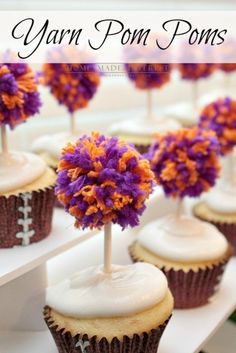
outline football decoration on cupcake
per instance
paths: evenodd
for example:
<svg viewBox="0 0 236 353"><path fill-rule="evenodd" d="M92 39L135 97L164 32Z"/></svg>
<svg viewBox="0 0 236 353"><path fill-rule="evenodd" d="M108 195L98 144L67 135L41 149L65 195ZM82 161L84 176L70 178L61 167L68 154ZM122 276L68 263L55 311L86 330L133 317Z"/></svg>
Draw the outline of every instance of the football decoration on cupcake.
<svg viewBox="0 0 236 353"><path fill-rule="evenodd" d="M41 105L38 89L38 81L32 70L26 63L19 62L17 63L4 63L0 64L0 121L1 139L0 162L0 207L1 211L0 218L0 227L1 231L0 242L0 248L11 248L17 246L26 246L42 240L49 235L51 230L54 201L54 187L56 176L54 172L46 166L43 160L39 157L31 153L27 152L11 150L8 146L8 141L7 134L8 128L13 129L19 124L24 122L30 117L38 113ZM7 52L1 57L10 61L14 58L14 54Z"/></svg>
<svg viewBox="0 0 236 353"><path fill-rule="evenodd" d="M56 193L59 200L64 206L67 212L76 218L76 227L87 228L99 228L108 223L115 223L120 225L123 229L128 226L136 226L139 222L139 217L143 212L145 208L145 202L152 191L153 185L153 174L149 166L149 162L140 155L132 146L120 141L115 137L106 137L97 133L92 133L91 137L84 135L73 144L69 144L63 149L61 159L59 163Z"/></svg>
<svg viewBox="0 0 236 353"><path fill-rule="evenodd" d="M219 150L219 144L214 132L194 128L192 129L183 129L173 132L157 135L157 140L151 147L147 157L150 161L151 167L155 175L156 182L163 187L164 191L167 196L182 198L186 196L196 197L214 185L216 180L219 175L220 167L218 160Z"/></svg>
<svg viewBox="0 0 236 353"><path fill-rule="evenodd" d="M209 130L213 130L216 134L220 145L220 149L221 155L225 155L232 151L233 147L236 145L236 100L235 100L228 97L224 98L220 98L206 106L201 113L199 123L199 127L205 129Z"/></svg>
<svg viewBox="0 0 236 353"><path fill-rule="evenodd" d="M25 63L11 63L13 64L2 63L0 66L0 125L8 125L12 129L18 124L26 121L29 117L34 115L39 112L39 109L41 105L38 90L36 77L29 65Z"/></svg>
<svg viewBox="0 0 236 353"><path fill-rule="evenodd" d="M74 56L78 57L81 53L73 48L60 48L50 53L50 62L43 65L42 82L49 87L52 94L60 104L64 105L70 113L72 113L87 106L89 102L94 96L100 83L100 75L96 64L92 63L75 63L69 64Z"/></svg>

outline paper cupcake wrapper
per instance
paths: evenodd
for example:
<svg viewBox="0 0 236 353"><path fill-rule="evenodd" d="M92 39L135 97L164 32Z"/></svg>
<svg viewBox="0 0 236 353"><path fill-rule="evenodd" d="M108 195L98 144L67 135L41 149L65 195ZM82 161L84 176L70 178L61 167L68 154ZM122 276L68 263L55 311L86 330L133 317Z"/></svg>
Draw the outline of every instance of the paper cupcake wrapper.
<svg viewBox="0 0 236 353"><path fill-rule="evenodd" d="M221 264L212 268L200 269L196 272L191 270L187 273L182 270L176 271L172 269L169 271L162 270L166 276L169 284L170 290L174 297L174 307L177 309L182 309L193 308L205 305L209 302L209 300L218 289L224 270L225 264Z"/></svg>
<svg viewBox="0 0 236 353"><path fill-rule="evenodd" d="M8 197L0 196L0 248L10 248L16 246L25 246L39 241L50 235L54 202L54 190L52 186L41 190L30 192L22 193L18 195L12 195Z"/></svg>
<svg viewBox="0 0 236 353"><path fill-rule="evenodd" d="M55 199L54 205L55 207L60 208L64 208L64 207L58 200L56 196L55 195L54 201ZM55 174L59 174L57 172L57 167L52 167L52 166L50 167L54 170Z"/></svg>
<svg viewBox="0 0 236 353"><path fill-rule="evenodd" d="M135 144L135 147L140 154L144 154L147 153L150 147L150 144L146 145L148 144L144 145L146 144Z"/></svg>
<svg viewBox="0 0 236 353"><path fill-rule="evenodd" d="M227 258L216 265L213 265L204 269L200 269L196 272L192 270L186 272L182 270L176 270L173 268L167 271L164 267L160 268L167 278L168 282L169 288L174 298L174 308L179 309L185 309L198 307L207 304L214 293L218 290L225 267L230 257L230 254ZM132 252L132 244L129 250L133 262L143 262L143 260L135 256Z"/></svg>
<svg viewBox="0 0 236 353"><path fill-rule="evenodd" d="M64 208L64 207L58 200L56 196L55 199L54 206L58 208Z"/></svg>
<svg viewBox="0 0 236 353"><path fill-rule="evenodd" d="M91 339L86 335L80 335L79 332L76 336L72 336L71 333L63 329L59 329L55 322L50 317L50 308L45 306L44 313L44 319L55 341L59 353L157 353L158 346L162 335L170 318L162 325L148 332L144 332L139 335L135 333L132 337L124 336L122 341L115 337L114 337L110 343L105 337L99 340L95 335Z"/></svg>
<svg viewBox="0 0 236 353"><path fill-rule="evenodd" d="M232 223L224 222L218 222L202 218L196 215L195 216L201 220L206 222L206 221L212 224L217 227L220 232L225 236L228 241L232 246L233 250L233 256L236 256L236 224Z"/></svg>

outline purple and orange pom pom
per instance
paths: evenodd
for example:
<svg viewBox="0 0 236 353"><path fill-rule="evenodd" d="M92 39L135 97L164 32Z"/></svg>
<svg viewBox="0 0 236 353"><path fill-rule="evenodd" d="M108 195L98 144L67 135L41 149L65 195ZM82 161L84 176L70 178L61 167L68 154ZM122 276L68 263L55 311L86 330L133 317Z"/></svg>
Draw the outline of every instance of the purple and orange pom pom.
<svg viewBox="0 0 236 353"><path fill-rule="evenodd" d="M29 117L34 115L39 112L41 104L38 91L37 83L35 75L29 66L24 63L18 63L6 64L0 64L0 124L6 124L13 129L18 124L26 121Z"/></svg>
<svg viewBox="0 0 236 353"><path fill-rule="evenodd" d="M160 88L165 84L169 82L170 78L171 66L167 64L153 63L154 64L142 63L137 63L129 64L125 64L125 69L130 80L134 82L135 86L140 89L149 89Z"/></svg>
<svg viewBox="0 0 236 353"><path fill-rule="evenodd" d="M212 74L216 68L216 64L200 63L181 63L183 64L178 64L177 67L181 75L181 78L187 80L191 80L195 81L201 78L206 78Z"/></svg>
<svg viewBox="0 0 236 353"><path fill-rule="evenodd" d="M94 96L100 83L100 74L97 65L94 63L87 63L81 64L77 63L69 64L73 58L78 58L80 52L72 47L73 48L60 48L51 52L50 55L50 63L43 64L42 83L49 87L53 96L58 100L59 104L65 105L70 113L72 113L79 109L85 108L88 104L88 103Z"/></svg>
<svg viewBox="0 0 236 353"><path fill-rule="evenodd" d="M219 69L225 72L226 73L230 73L236 70L236 63L223 63L218 65Z"/></svg>
<svg viewBox="0 0 236 353"><path fill-rule="evenodd" d="M136 226L139 222L139 217L143 212L145 208L145 201L153 190L153 174L150 168L149 162L145 159L131 146L122 141L120 141L115 137L106 137L97 133L92 133L91 137L84 135L74 144L69 144L63 149L61 159L59 163L56 192L58 199L69 213L76 218L75 226L85 228L99 228L109 222L119 224L123 229L128 226Z"/></svg>
<svg viewBox="0 0 236 353"><path fill-rule="evenodd" d="M213 131L200 130L194 128L192 129L181 129L177 131L157 135L157 140L151 147L147 156L150 161L151 167L155 175L156 182L163 187L165 194L169 196L182 198L186 196L195 197L199 196L202 192L206 191L215 184L216 178L219 176L220 166L218 161L219 147L218 141Z"/></svg>
<svg viewBox="0 0 236 353"><path fill-rule="evenodd" d="M230 152L236 144L236 100L227 97L225 98L221 98L211 103L204 108L201 114L199 122L199 127L204 129L213 130L216 134L219 141L220 147L221 155L224 155Z"/></svg>

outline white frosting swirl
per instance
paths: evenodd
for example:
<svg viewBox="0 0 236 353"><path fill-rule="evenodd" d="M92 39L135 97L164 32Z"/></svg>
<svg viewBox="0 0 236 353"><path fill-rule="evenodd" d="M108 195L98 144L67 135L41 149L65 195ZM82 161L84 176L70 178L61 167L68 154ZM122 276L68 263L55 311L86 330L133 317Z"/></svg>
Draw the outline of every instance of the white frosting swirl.
<svg viewBox="0 0 236 353"><path fill-rule="evenodd" d="M33 182L42 176L46 170L46 164L41 158L36 155L30 153L20 152L11 152L6 154L4 153L0 154L0 193L6 193L10 191L15 190L19 188L29 184Z"/></svg>
<svg viewBox="0 0 236 353"><path fill-rule="evenodd" d="M142 121L137 121L129 120L116 123L112 125L110 129L110 133L114 134L118 133L119 134L125 134L133 136L135 135L138 136L144 136L152 137L155 132L163 132L168 131L175 130L180 128L180 124L176 121L172 119L163 118L158 120L156 117L156 120L152 120L148 121L147 119Z"/></svg>
<svg viewBox="0 0 236 353"><path fill-rule="evenodd" d="M209 208L213 211L220 213L226 214L231 213L235 213L236 211L236 186L228 183L227 185L226 183L221 185L219 184L215 187L209 192L205 195L204 200Z"/></svg>
<svg viewBox="0 0 236 353"><path fill-rule="evenodd" d="M184 125L189 126L195 125L196 124L198 120L198 116L197 112L192 105L192 104L185 102L181 103L179 103L169 107L166 109L165 114L167 118L177 119L177 121Z"/></svg>
<svg viewBox="0 0 236 353"><path fill-rule="evenodd" d="M177 217L173 215L169 215L146 225L140 232L138 236L138 240L141 245L153 253L168 260L180 262L196 262L213 260L223 255L227 249L227 242L224 236L212 225L206 222L203 222L193 217L185 216Z"/></svg>
<svg viewBox="0 0 236 353"><path fill-rule="evenodd" d="M63 281L58 284L47 289L46 303L55 310L62 314L73 317L85 318L94 317L114 317L125 316L137 313L156 305L164 299L168 288L167 281L163 273L154 266L150 264L142 263L136 263L136 264L124 266L113 265L111 274L104 273L102 266L93 266L79 272L69 279Z"/></svg>
<svg viewBox="0 0 236 353"><path fill-rule="evenodd" d="M78 139L78 135L73 135L69 133L63 132L60 133L48 135L44 135L38 138L33 142L32 149L35 153L40 153L47 152L52 156L59 160L60 157L62 148L66 146L68 142L74 142Z"/></svg>

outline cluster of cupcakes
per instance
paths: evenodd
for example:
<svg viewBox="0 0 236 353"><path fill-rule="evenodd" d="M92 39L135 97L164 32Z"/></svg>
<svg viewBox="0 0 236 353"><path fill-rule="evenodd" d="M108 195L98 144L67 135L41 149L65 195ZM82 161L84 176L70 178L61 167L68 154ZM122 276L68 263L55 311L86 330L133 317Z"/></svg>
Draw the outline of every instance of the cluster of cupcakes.
<svg viewBox="0 0 236 353"><path fill-rule="evenodd" d="M106 137L98 133L83 136L74 143L70 143L63 149L58 169L56 192L58 198L65 208L75 219L75 226L79 228L104 229L104 264L86 269L75 274L70 278L48 288L44 317L60 352L76 352L77 347L89 347L91 353L104 353L120 351L132 352L137 351L156 353L162 334L171 316L173 308L184 309L197 307L207 304L218 288L226 265L232 255L232 248L224 235L212 224L195 217L184 214L182 204L185 197L197 197L214 186L220 173L220 161L221 146L215 130L203 128L199 123L199 127L156 134L156 140L144 157L131 145L115 137ZM143 227L129 248L130 257L135 264L123 266L112 264L112 224L118 224L124 229L129 226L134 227L139 224L139 219L145 209L145 202L153 190L155 184L161 185L167 197L171 197L179 200L176 214L169 214Z"/></svg>
<svg viewBox="0 0 236 353"><path fill-rule="evenodd" d="M0 205L2 211L0 217L0 247L4 248L33 243L43 239L50 233L55 193L59 202L74 219L76 228L104 229L104 264L90 267L47 289L47 305L44 311L44 317L60 353L83 351L87 346L90 353L142 352L147 353L156 353L160 339L171 317L173 308L184 309L197 307L207 304L218 289L225 267L236 247L235 225L236 221L234 170L229 179L222 181L195 206L192 217L184 213L183 201L186 197L197 198L209 191L216 183L221 171L220 157L231 154L236 142L236 102L230 98L220 99L208 105L202 112L197 126L192 128L182 128L166 125L164 130L155 134L150 90L161 87L170 80L170 70L165 69L165 64L126 64L128 78L139 88L148 92L148 114L153 138L143 145L133 138L108 137L96 132L89 135L78 133L75 124L74 113L79 109L86 107L95 94L100 81L100 76L95 64L89 64L90 70L84 74L78 67L68 72L68 65L62 63L44 64L42 81L50 90L59 103L66 107L70 115L70 130L66 133L44 136L35 143L34 149L39 155L9 150L7 142L7 128L13 129L19 124L38 113L41 105L36 76L27 64L0 64L0 118L2 149L0 156ZM112 224L118 225L123 229L137 226L146 207L146 202L156 185L162 186L165 196L178 200L177 211L145 225L139 232L128 250L133 263L125 266L112 264ZM183 79L195 81L209 76L216 68L210 64L179 64L179 70ZM148 150L144 156L139 153ZM136 144L129 144L130 140Z"/></svg>

